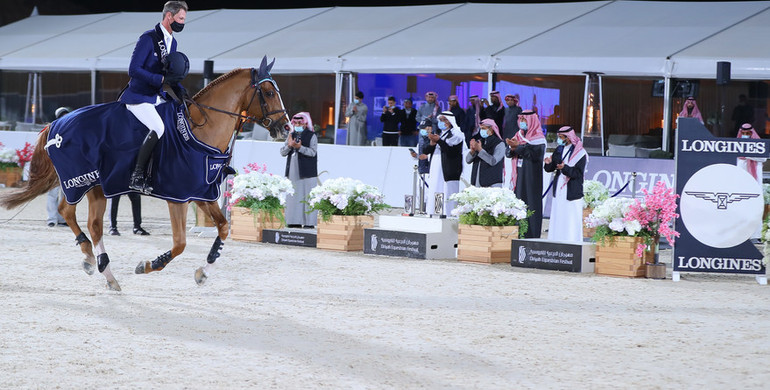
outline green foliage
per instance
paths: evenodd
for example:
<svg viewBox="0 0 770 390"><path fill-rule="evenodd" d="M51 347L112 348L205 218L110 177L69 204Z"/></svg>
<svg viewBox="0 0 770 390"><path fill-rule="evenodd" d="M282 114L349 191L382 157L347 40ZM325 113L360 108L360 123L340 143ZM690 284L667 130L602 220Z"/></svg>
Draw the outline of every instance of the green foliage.
<svg viewBox="0 0 770 390"><path fill-rule="evenodd" d="M368 210L367 206L350 198L345 208L340 210L327 199L320 199L315 205L311 205L309 213L317 210L322 220L326 222L330 221L333 215L360 216L379 212L390 208L392 206L382 203L375 203L371 205L371 210Z"/></svg>
<svg viewBox="0 0 770 390"><path fill-rule="evenodd" d="M460 224L487 226L519 226L519 236L522 237L528 231L528 220L526 219L518 220L513 216L501 214L495 217L490 212L486 211L481 214L473 212L466 213L459 215L459 220ZM527 210L527 217L531 216L535 212L531 210Z"/></svg>

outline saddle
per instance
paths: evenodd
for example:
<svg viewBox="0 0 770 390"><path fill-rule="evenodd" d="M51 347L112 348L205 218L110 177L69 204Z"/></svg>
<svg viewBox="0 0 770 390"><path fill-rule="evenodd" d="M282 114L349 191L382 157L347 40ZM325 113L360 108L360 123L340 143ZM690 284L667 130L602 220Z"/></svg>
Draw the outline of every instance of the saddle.
<svg viewBox="0 0 770 390"><path fill-rule="evenodd" d="M93 187L100 185L107 198L133 192L128 187L130 174L135 164L138 151L149 130L130 113L122 103L112 102L80 108L50 124L46 149L55 167L68 204L76 204ZM226 176L225 172L230 150L222 153L217 149L200 141L193 135L184 112L184 106L169 101L155 107L167 127L155 148L151 162L148 166L153 192L149 195L174 202L203 201L214 201L220 197L220 185Z"/></svg>

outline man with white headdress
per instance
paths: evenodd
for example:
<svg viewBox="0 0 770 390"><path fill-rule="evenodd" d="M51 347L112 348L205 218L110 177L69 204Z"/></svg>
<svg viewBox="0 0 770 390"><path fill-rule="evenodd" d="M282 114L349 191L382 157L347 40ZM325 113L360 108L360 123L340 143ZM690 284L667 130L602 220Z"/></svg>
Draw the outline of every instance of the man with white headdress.
<svg viewBox="0 0 770 390"><path fill-rule="evenodd" d="M457 124L451 111L444 111L437 116L438 126L438 132L428 133L429 144L424 147L423 152L430 157L429 189L426 201L426 208L428 213L435 214L435 193L444 193L444 211L437 214L447 215L455 208L456 202L449 199L452 194L459 192L459 182L463 167L463 157L465 150L464 134Z"/></svg>
<svg viewBox="0 0 770 390"><path fill-rule="evenodd" d="M553 197L548 236L548 240L566 242L583 243L583 223L582 219L583 205L583 188L585 168L588 160L588 156L579 138L572 127L564 126L558 130L557 147L552 155L544 159L544 171L549 172L555 172L554 182L549 192Z"/></svg>
<svg viewBox="0 0 770 390"><path fill-rule="evenodd" d="M763 170L762 172L763 163L767 160L766 158L748 157L737 157L737 166L747 171L758 183L761 190L763 183ZM759 139L761 138L750 123L745 123L741 125L736 138L747 139ZM759 238L761 234L762 223L761 222L757 229L751 238Z"/></svg>
<svg viewBox="0 0 770 390"><path fill-rule="evenodd" d="M317 211L312 211L306 201L310 192L317 184L318 171L317 166L317 139L310 114L306 112L299 112L293 116L291 122L292 130L286 140L284 145L280 150L280 155L286 157L285 176L290 179L294 188L294 194L288 195L286 199L285 218L288 227L304 227L311 228L317 225Z"/></svg>
<svg viewBox="0 0 770 390"><path fill-rule="evenodd" d="M492 91L490 94L490 100L488 106L485 98L482 102L485 106L483 111L481 114L481 119L490 119L494 120L498 127L498 129L503 129L503 125L505 114L505 109L501 99L499 91Z"/></svg>
<svg viewBox="0 0 770 390"><path fill-rule="evenodd" d="M506 153L506 157L512 158L510 168L506 167L506 171L510 170L510 181L509 188L513 189L517 197L525 202L534 213L528 218L529 224L528 230L525 234L525 238L539 238L542 230L542 203L543 177L543 162L546 146L546 142L542 132L538 115L531 111L524 111L519 116L519 130L514 137L505 140L509 148Z"/></svg>

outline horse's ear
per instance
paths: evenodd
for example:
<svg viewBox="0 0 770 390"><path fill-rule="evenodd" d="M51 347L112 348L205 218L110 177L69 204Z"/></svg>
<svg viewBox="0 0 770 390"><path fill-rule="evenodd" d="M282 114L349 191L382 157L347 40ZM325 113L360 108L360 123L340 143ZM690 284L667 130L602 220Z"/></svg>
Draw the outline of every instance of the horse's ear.
<svg viewBox="0 0 770 390"><path fill-rule="evenodd" d="M270 68L271 68L273 64L272 62L269 66L267 63L267 56L264 56L260 65L258 72L258 76L260 80L270 78Z"/></svg>
<svg viewBox="0 0 770 390"><path fill-rule="evenodd" d="M267 66L267 72L269 73L271 70L275 62L275 58L274 58L271 63Z"/></svg>
<svg viewBox="0 0 770 390"><path fill-rule="evenodd" d="M266 69L267 63L267 56L265 55L262 60L259 68L260 70L261 71Z"/></svg>

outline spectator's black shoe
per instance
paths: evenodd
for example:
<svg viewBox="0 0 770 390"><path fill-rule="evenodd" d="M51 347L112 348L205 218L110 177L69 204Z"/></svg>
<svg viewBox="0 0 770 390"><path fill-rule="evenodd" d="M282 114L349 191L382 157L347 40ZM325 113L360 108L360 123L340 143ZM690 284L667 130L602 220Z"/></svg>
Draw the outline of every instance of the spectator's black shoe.
<svg viewBox="0 0 770 390"><path fill-rule="evenodd" d="M46 225L49 227L54 227L56 224L52 222L50 222Z"/></svg>
<svg viewBox="0 0 770 390"><path fill-rule="evenodd" d="M137 227L133 229L133 233L136 234L144 236L149 235L151 234L140 227Z"/></svg>
<svg viewBox="0 0 770 390"><path fill-rule="evenodd" d="M113 227L109 229L109 234L115 236L120 236L120 234L117 228Z"/></svg>
<svg viewBox="0 0 770 390"><path fill-rule="evenodd" d="M69 225L65 222L61 222L56 225L63 227L67 227Z"/></svg>

